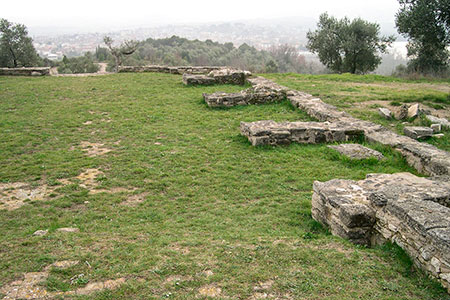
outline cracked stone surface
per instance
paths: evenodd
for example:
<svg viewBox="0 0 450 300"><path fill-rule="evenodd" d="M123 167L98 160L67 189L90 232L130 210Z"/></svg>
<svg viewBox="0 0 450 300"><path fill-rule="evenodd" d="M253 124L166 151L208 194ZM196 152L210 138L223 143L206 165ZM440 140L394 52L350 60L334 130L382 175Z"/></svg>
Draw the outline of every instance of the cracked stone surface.
<svg viewBox="0 0 450 300"><path fill-rule="evenodd" d="M328 147L337 151L341 154L346 156L352 159L362 159L375 158L378 160L380 160L384 158L383 154L375 150L366 147L359 144L342 144L340 145L332 145L328 146Z"/></svg>
<svg viewBox="0 0 450 300"><path fill-rule="evenodd" d="M312 215L314 219L329 227L332 233L358 244L372 245L390 241L404 249L417 265L439 280L450 292L450 281L445 279L450 275L450 181L448 176L426 178L418 177L409 173L399 173L395 174L370 174L363 180L357 181L336 179L326 182L314 182L314 193L312 199Z"/></svg>

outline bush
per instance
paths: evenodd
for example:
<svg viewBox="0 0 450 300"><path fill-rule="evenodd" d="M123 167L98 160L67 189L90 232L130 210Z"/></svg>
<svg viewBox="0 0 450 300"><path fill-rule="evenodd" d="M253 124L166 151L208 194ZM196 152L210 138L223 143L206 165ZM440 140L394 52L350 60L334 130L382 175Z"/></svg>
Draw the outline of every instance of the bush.
<svg viewBox="0 0 450 300"><path fill-rule="evenodd" d="M62 74L67 74L88 73L96 73L99 69L98 65L94 63L92 55L89 51L88 53L81 57L68 58L64 56L62 61L58 63L58 72Z"/></svg>

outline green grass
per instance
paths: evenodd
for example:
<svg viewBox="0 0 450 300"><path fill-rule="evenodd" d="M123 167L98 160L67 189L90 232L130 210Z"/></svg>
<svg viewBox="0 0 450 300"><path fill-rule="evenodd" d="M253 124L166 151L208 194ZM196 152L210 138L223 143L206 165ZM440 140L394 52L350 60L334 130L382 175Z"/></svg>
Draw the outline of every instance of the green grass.
<svg viewBox="0 0 450 300"><path fill-rule="evenodd" d="M53 269L44 285L49 290L72 290L91 282L126 277L127 283L117 289L78 298L83 299L197 299L199 288L209 285L221 287L221 299L249 299L261 282L273 281L271 287L261 292L285 299L450 299L444 289L421 272L416 270L398 247L388 246L371 249L360 247L333 236L310 217L312 183L316 180L325 181L335 178L362 179L368 173L414 172L396 151L380 146L373 146L387 157L385 161L368 160L357 162L346 160L324 145L293 145L282 147L253 147L239 133L239 122L271 119L276 121L310 120L306 114L291 107L289 103L217 109L209 109L202 100L202 92L239 91L241 86L185 87L181 83L181 76L162 74L117 74L97 77L0 78L0 182L25 182L35 186L47 184L59 187L47 201L32 201L15 211L0 211L0 287L20 278L24 272L35 272L58 260L80 260L81 264L62 271ZM90 194L77 184L58 186L58 179L74 177L89 168L99 168L105 175L98 179L101 188L123 187L137 189L132 192ZM98 157L87 157L79 147L80 141L99 142L114 151ZM146 192L145 201L135 207L119 205L131 195ZM67 234L56 232L57 227L79 226L81 233ZM45 237L33 237L32 233L39 229L50 229ZM299 77L290 83L301 88L305 86ZM315 92L324 95L328 82L322 87L315 87ZM70 277L85 274L71 286ZM272 75L276 79L285 83L283 75ZM210 269L214 274L208 277L203 274ZM179 276L179 280L167 281L172 276ZM82 124L92 120L91 126Z"/></svg>

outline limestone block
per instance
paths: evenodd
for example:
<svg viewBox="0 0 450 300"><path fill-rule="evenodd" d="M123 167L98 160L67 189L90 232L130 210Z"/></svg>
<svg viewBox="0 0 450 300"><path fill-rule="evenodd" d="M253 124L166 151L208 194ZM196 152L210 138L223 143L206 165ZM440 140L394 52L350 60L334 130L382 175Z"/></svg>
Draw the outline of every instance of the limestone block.
<svg viewBox="0 0 450 300"><path fill-rule="evenodd" d="M447 119L443 118L439 118L431 115L426 115L426 117L430 122L434 123L441 124L441 126L446 128L450 128L450 123Z"/></svg>
<svg viewBox="0 0 450 300"><path fill-rule="evenodd" d="M293 142L314 144L321 143L339 142L351 140L355 140L362 135L362 130L344 123L312 122L283 122L279 123L269 120L246 123L248 122L241 122L241 134L247 137L253 146L267 144L273 145L288 144ZM255 139L255 137L264 137L260 139Z"/></svg>
<svg viewBox="0 0 450 300"><path fill-rule="evenodd" d="M433 134L433 129L426 127L412 126L408 126L403 129L404 134L414 139L417 139L431 137Z"/></svg>
<svg viewBox="0 0 450 300"><path fill-rule="evenodd" d="M392 113L389 109L385 108L378 108L378 111L381 117L382 116L384 118L389 120L392 119Z"/></svg>

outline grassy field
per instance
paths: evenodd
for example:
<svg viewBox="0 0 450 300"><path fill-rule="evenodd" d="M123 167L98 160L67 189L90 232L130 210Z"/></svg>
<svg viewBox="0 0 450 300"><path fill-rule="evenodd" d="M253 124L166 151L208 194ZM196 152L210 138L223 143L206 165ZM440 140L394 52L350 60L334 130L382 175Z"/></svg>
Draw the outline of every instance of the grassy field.
<svg viewBox="0 0 450 300"><path fill-rule="evenodd" d="M164 74L117 74L97 77L56 77L26 78L0 77L0 184L23 182L35 188L45 186L52 191L43 201L26 201L25 205L15 210L0 210L0 289L29 272L38 272L58 260L80 260L79 264L64 270L52 268L48 277L41 285L49 291L71 291L93 282L125 277L127 282L114 290L104 290L88 296L73 296L78 299L199 299L210 297L216 299L445 299L450 297L439 284L414 268L400 248L391 245L370 249L353 245L330 234L311 218L310 205L313 180L326 181L335 178L362 179L368 173L414 172L397 153L388 148L373 146L387 157L384 161L365 160L357 163L343 158L324 145L292 145L284 147L253 147L239 133L239 121L274 120L310 120L308 116L287 103L219 109L209 109L202 100L202 92L241 90L236 86L186 87L181 84L181 76ZM363 109L354 110L347 102L368 100L373 93L390 101L403 101L383 78L372 79L381 87L369 92L359 87L358 77L339 80L335 77L290 75L267 76L282 84L320 95L326 101L348 110L358 116L383 122L372 112L365 114ZM88 184L80 174L93 169L98 176ZM77 227L81 232L63 233L56 230L62 227ZM41 237L33 236L33 231L49 229L48 234ZM448 136L436 144L448 149ZM403 87L432 84L400 82ZM348 96L338 93L354 84ZM441 96L443 92L430 90L427 94Z"/></svg>

